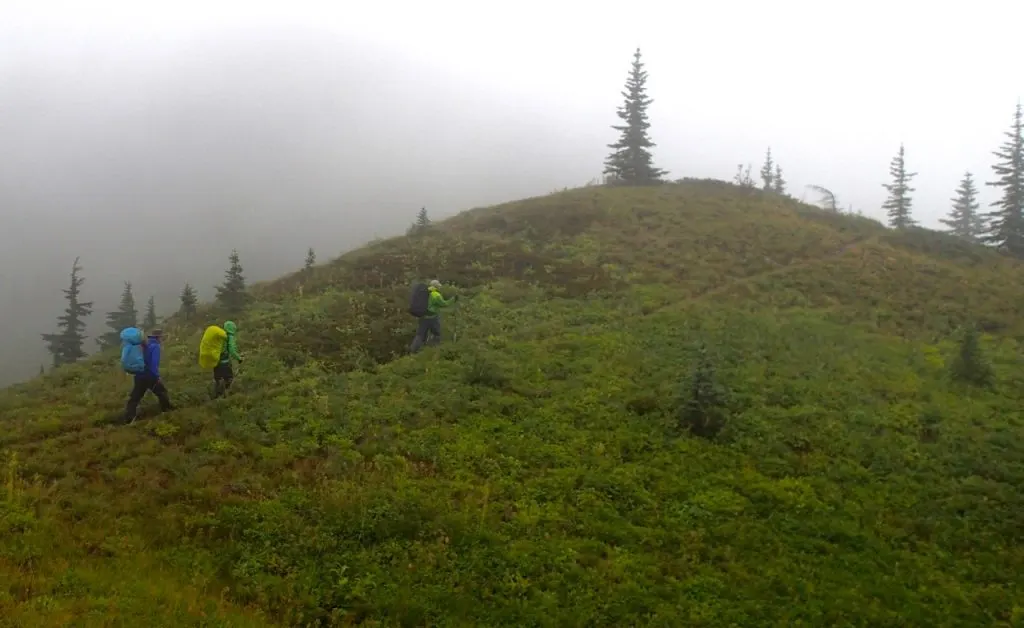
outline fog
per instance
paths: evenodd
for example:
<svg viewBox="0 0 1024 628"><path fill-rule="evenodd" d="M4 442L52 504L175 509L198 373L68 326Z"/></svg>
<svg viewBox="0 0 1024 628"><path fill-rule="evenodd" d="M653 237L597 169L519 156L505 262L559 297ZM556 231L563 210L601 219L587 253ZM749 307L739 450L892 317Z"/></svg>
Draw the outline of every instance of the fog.
<svg viewBox="0 0 1024 628"><path fill-rule="evenodd" d="M81 257L84 299L96 302L86 346L91 352L126 279L133 282L139 308L153 294L161 316L173 312L183 282L193 282L208 301L235 247L252 282L299 268L309 245L323 261L375 237L400 233L423 205L436 219L469 208L581 184L599 175L632 50L641 45L650 75L651 115L658 164L677 176L732 177L737 163L750 162L756 171L769 144L797 197L809 182L831 187L842 201L878 218L889 160L904 141L910 169L918 172L915 214L926 226L936 226L965 168L983 182L1021 90L1017 33L1024 10L1009 3L976 4L969 10L893 2L823 11L820 2L740 3L677 12L663 3L645 3L658 18L625 27L616 12L591 3L521 3L502 13L488 13L477 3L443 2L350 7L345 3L175 3L159 11L127 2L5 4L0 9L0 385L32 375L49 360L39 334L55 330L72 261Z"/></svg>
<svg viewBox="0 0 1024 628"><path fill-rule="evenodd" d="M467 90L449 75L388 57L309 30L261 30L197 41L170 59L154 59L144 67L115 62L62 64L40 62L28 54L4 69L0 114L0 333L0 384L32 374L49 361L39 334L54 330L73 259L80 255L85 279L82 298L96 302L89 335L103 331L103 312L115 308L124 280L132 280L139 305L152 293L161 315L174 311L183 282L192 281L204 299L211 298L233 247L239 250L249 280L266 279L300 267L310 245L323 261L374 237L400 233L423 205L436 219L474 205L551 191L556 187L595 176L600 166L574 155L572 142L549 151L536 137L560 134L552 120L509 121L518 105L490 92Z"/></svg>

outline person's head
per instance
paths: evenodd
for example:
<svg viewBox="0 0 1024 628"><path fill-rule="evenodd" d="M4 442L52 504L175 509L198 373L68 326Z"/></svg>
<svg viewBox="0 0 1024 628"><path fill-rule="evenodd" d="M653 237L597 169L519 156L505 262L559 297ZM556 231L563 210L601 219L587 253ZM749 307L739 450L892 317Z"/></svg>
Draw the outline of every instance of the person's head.
<svg viewBox="0 0 1024 628"><path fill-rule="evenodd" d="M237 334L237 327L234 322L229 320L224 323L224 329L226 333L231 334Z"/></svg>
<svg viewBox="0 0 1024 628"><path fill-rule="evenodd" d="M441 288L441 284L439 280L435 279L434 279L430 281L429 286L430 288L439 290Z"/></svg>
<svg viewBox="0 0 1024 628"><path fill-rule="evenodd" d="M161 342L163 337L163 330L158 328L157 329L151 330L148 334L148 338L157 342Z"/></svg>

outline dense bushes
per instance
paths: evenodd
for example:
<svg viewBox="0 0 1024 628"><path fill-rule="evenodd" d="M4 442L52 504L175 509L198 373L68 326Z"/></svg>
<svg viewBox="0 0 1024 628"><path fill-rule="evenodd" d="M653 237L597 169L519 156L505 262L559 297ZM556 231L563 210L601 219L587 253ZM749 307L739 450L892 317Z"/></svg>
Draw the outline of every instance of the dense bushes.
<svg viewBox="0 0 1024 628"><path fill-rule="evenodd" d="M959 319L1012 321L1010 271L1002 262L961 264L906 251L869 234L868 226L835 227L844 217L809 222L783 200L736 197L726 185L662 185L650 190L588 189L545 201L544 212L589 207L577 222L535 210L506 243L493 216L481 235L472 216L437 225L412 241L398 238L253 291L256 299L238 322L246 362L231 398L208 402L209 375L193 364L203 318L169 326L163 375L182 410L122 427L109 425L122 409L127 383L114 358L80 363L0 394L0 449L5 451L0 499L0 626L97 625L513 625L1014 625L1023 554L1018 541L1024 471L1018 346L1007 336L950 336ZM459 341L405 357L414 322L402 311L409 277L455 278L462 293Z"/></svg>

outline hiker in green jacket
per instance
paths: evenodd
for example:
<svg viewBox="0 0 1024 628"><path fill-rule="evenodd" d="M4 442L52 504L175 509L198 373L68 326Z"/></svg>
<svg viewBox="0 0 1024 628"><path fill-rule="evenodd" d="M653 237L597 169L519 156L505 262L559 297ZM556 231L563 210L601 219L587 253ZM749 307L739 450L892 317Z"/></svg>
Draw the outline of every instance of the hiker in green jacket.
<svg viewBox="0 0 1024 628"><path fill-rule="evenodd" d="M237 325L232 321L225 321L223 328L227 334L224 343L219 364L213 369L214 383L214 399L226 394L233 381L232 357L240 364L244 361L238 351L236 341Z"/></svg>
<svg viewBox="0 0 1024 628"><path fill-rule="evenodd" d="M447 301L440 293L441 283L435 278L429 285L429 297L426 315L420 317L416 335L410 349L412 353L418 352L424 344L438 344L441 340L440 310L454 304L458 299L457 294Z"/></svg>

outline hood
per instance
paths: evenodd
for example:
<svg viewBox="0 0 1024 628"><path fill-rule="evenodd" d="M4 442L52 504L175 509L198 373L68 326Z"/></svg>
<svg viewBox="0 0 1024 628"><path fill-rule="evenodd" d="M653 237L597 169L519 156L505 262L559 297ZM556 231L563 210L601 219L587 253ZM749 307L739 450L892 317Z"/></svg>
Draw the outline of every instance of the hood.
<svg viewBox="0 0 1024 628"><path fill-rule="evenodd" d="M226 333L232 335L237 333L237 328L236 324L232 321L226 321L224 324L224 329Z"/></svg>
<svg viewBox="0 0 1024 628"><path fill-rule="evenodd" d="M152 336L147 336L147 341L150 343L155 343L159 344L161 340L162 336L154 336L150 335Z"/></svg>
<svg viewBox="0 0 1024 628"><path fill-rule="evenodd" d="M141 330L135 327L131 327L123 330L120 334L120 338L122 341L133 345L142 343L143 337Z"/></svg>
<svg viewBox="0 0 1024 628"><path fill-rule="evenodd" d="M430 292L439 292L439 288L434 286L431 286L428 288Z"/></svg>

